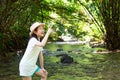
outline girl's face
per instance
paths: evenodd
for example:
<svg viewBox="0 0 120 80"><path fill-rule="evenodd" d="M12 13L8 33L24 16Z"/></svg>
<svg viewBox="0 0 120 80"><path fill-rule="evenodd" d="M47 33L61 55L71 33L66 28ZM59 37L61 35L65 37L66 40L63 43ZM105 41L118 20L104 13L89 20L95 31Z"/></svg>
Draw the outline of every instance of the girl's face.
<svg viewBox="0 0 120 80"><path fill-rule="evenodd" d="M39 26L36 31L33 32L37 35L38 39L39 38L43 37L45 32L44 27L45 26Z"/></svg>

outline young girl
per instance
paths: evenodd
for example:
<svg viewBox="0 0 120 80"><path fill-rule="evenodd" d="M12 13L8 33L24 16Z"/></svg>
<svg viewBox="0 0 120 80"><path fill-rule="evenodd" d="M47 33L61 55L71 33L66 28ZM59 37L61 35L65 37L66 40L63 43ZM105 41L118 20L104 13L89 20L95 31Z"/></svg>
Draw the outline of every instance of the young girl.
<svg viewBox="0 0 120 80"><path fill-rule="evenodd" d="M40 41L40 37L41 39L44 35L44 28L45 24L43 23L35 22L30 28L30 37L31 37L29 41L25 52L23 57L20 62L19 66L20 76L24 77L23 78L23 80L32 80L32 77L35 73L36 75L41 77L41 80L47 80L47 78L48 72L45 70L44 65L44 61L42 51L44 46L45 46L49 36L52 31L51 27L49 28L45 36L41 42ZM40 63L40 67L36 65L37 60L39 57Z"/></svg>

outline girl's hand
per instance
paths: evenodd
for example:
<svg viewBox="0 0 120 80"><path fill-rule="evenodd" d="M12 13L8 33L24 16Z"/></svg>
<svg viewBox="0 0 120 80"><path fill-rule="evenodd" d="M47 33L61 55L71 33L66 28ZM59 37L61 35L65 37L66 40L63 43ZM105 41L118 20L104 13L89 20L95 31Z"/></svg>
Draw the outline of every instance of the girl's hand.
<svg viewBox="0 0 120 80"><path fill-rule="evenodd" d="M42 69L45 74L49 74L48 73L43 67Z"/></svg>
<svg viewBox="0 0 120 80"><path fill-rule="evenodd" d="M51 25L48 29L47 33L50 34L53 30L52 31L52 27Z"/></svg>
<svg viewBox="0 0 120 80"><path fill-rule="evenodd" d="M48 30L49 35L52 31L52 27L51 26Z"/></svg>

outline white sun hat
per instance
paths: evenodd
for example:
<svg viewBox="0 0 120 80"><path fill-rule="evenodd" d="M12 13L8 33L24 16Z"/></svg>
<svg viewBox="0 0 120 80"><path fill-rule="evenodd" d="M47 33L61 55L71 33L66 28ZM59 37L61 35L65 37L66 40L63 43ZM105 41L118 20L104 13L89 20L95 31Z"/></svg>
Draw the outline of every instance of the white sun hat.
<svg viewBox="0 0 120 80"><path fill-rule="evenodd" d="M30 36L36 28L40 26L43 26L44 28L45 24L45 23L36 22L32 24L30 28Z"/></svg>

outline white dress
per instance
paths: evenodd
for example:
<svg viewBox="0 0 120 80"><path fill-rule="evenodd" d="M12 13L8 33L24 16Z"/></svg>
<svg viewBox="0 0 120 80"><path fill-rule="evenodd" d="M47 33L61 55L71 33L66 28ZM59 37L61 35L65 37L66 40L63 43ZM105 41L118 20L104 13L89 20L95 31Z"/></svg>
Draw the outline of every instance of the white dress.
<svg viewBox="0 0 120 80"><path fill-rule="evenodd" d="M20 62L19 66L20 76L32 76L35 71L37 67L36 63L40 52L41 50L42 52L43 48L38 46L35 46L36 43L39 42L36 38L32 37L29 41L25 52Z"/></svg>

